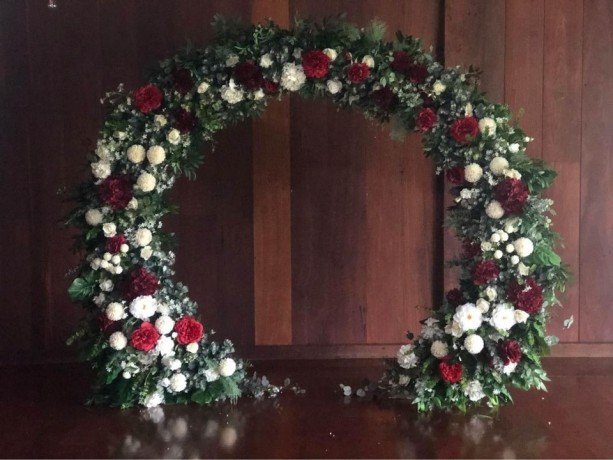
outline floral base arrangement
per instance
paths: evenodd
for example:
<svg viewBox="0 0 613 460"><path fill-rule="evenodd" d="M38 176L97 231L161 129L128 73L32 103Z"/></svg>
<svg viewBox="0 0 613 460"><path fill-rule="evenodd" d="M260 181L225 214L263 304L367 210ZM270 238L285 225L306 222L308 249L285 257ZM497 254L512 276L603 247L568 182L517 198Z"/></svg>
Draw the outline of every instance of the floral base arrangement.
<svg viewBox="0 0 613 460"><path fill-rule="evenodd" d="M95 150L89 157L92 177L75 192L76 206L66 222L79 230L75 247L84 255L68 293L85 308L85 317L71 341L81 344L84 356L99 371L91 402L124 407L193 402L201 404L238 397L245 393L276 394L280 389L246 374L246 363L232 357L233 347L229 341L213 342L185 286L173 280L171 236L162 230L162 217L175 209L166 194L181 174L193 178L203 159L203 144L214 142L214 134L229 125L262 114L269 99L293 93L309 98L327 97L340 108L357 107L368 119L392 123L392 135L400 140L406 131L421 132L425 152L451 184L456 203L447 213L447 223L463 242L464 252L450 264L460 267L459 284L423 323L422 333L400 349L383 380L389 393L410 396L420 410L449 407L463 409L486 400L491 407L512 400L507 387L544 389L545 373L539 360L557 340L544 334L549 308L556 303L555 291L563 289L568 274L553 248L557 236L550 228L551 201L538 195L554 181L555 173L541 161L528 158L524 152L530 140L516 125L507 106L491 102L478 90L476 71L442 67L422 46L418 39L398 33L395 42L383 41L385 27L376 21L363 30L334 17L320 23L300 19L290 31L273 24L245 25L216 18L216 38L207 49L187 48L162 63L146 84L130 92L121 86L102 100L110 107Z"/></svg>

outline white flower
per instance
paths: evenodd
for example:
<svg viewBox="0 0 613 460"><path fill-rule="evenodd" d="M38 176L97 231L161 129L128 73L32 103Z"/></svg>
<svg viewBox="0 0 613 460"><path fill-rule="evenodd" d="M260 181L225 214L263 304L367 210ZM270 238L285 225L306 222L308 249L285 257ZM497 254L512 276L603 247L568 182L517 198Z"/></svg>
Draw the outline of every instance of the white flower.
<svg viewBox="0 0 613 460"><path fill-rule="evenodd" d="M181 392L185 390L187 386L187 381L186 376L180 373L175 373L170 379L169 386L172 391L177 393Z"/></svg>
<svg viewBox="0 0 613 460"><path fill-rule="evenodd" d="M518 271L520 275L524 276L528 276L531 269L522 262L521 261L518 265Z"/></svg>
<svg viewBox="0 0 613 460"><path fill-rule="evenodd" d="M509 239L509 235L504 231L499 229L497 233L500 235L501 241L505 242Z"/></svg>
<svg viewBox="0 0 613 460"><path fill-rule="evenodd" d="M495 200L492 200L486 207L486 212L487 216L493 219L498 219L502 218L504 214L504 210L499 202Z"/></svg>
<svg viewBox="0 0 613 460"><path fill-rule="evenodd" d="M113 264L117 265L121 263L121 259L120 255L117 254L112 256L111 261Z"/></svg>
<svg viewBox="0 0 613 460"><path fill-rule="evenodd" d="M514 249L520 257L527 257L533 253L534 247L533 242L527 238L523 237L518 239L513 242Z"/></svg>
<svg viewBox="0 0 613 460"><path fill-rule="evenodd" d="M225 358L220 361L218 368L218 372L221 376L228 377L232 375L233 375L236 370L236 362L231 358Z"/></svg>
<svg viewBox="0 0 613 460"><path fill-rule="evenodd" d="M519 147L520 147L518 143L512 143L514 144L510 144L508 148L509 152L513 153L517 153L519 151Z"/></svg>
<svg viewBox="0 0 613 460"><path fill-rule="evenodd" d="M473 114L473 107L471 103L467 103L465 107L465 115L468 116L472 116Z"/></svg>
<svg viewBox="0 0 613 460"><path fill-rule="evenodd" d="M174 346L174 342L171 337L163 335L159 338L156 345L156 351L162 356L166 356L170 355L173 351Z"/></svg>
<svg viewBox="0 0 613 460"><path fill-rule="evenodd" d="M123 268L121 266L117 266L113 268L112 272L115 274L121 274L123 272Z"/></svg>
<svg viewBox="0 0 613 460"><path fill-rule="evenodd" d="M144 260L149 260L153 254L153 249L150 247L152 246L144 246L140 251L140 257Z"/></svg>
<svg viewBox="0 0 613 460"><path fill-rule="evenodd" d="M476 183L483 177L483 172L482 167L475 163L473 163L466 166L464 171L465 175L465 180L470 183Z"/></svg>
<svg viewBox="0 0 613 460"><path fill-rule="evenodd" d="M150 244L153 238L152 233L148 228L143 227L138 229L135 233L135 237L134 237L137 245L142 247L146 246Z"/></svg>
<svg viewBox="0 0 613 460"><path fill-rule="evenodd" d="M500 242L501 238L499 234L497 233L493 233L490 237L490 241L494 243L496 243Z"/></svg>
<svg viewBox="0 0 613 460"><path fill-rule="evenodd" d="M232 67L236 65L239 61L239 57L235 54L230 54L227 58L225 63L227 67Z"/></svg>
<svg viewBox="0 0 613 460"><path fill-rule="evenodd" d="M108 177L111 173L111 166L109 162L105 161L98 161L100 162L91 163L91 170L94 177L98 179L104 179Z"/></svg>
<svg viewBox="0 0 613 460"><path fill-rule="evenodd" d="M503 255L503 252L500 250L496 250L493 255L495 259L501 259Z"/></svg>
<svg viewBox="0 0 613 460"><path fill-rule="evenodd" d="M85 214L85 219L88 224L92 226L96 226L102 223L103 217L103 216L102 212L97 209L93 208L95 209L89 209Z"/></svg>
<svg viewBox="0 0 613 460"><path fill-rule="evenodd" d="M452 323L448 323L445 328L445 333L452 335L454 337L461 337L463 333L463 330L461 324L454 320L450 322Z"/></svg>
<svg viewBox="0 0 613 460"><path fill-rule="evenodd" d="M124 309L123 305L117 302L111 302L107 307L105 311L107 318L112 321L116 321L120 320L124 318Z"/></svg>
<svg viewBox="0 0 613 460"><path fill-rule="evenodd" d="M176 129L171 129L168 133L166 137L168 141L169 142L174 145L176 145L180 142L181 138L181 133Z"/></svg>
<svg viewBox="0 0 613 460"><path fill-rule="evenodd" d="M136 164L141 163L144 159L146 154L145 149L142 145L135 144L129 147L127 151L127 156L129 161Z"/></svg>
<svg viewBox="0 0 613 460"><path fill-rule="evenodd" d="M482 314L480 310L472 303L467 303L457 307L456 312L453 317L454 321L458 323L464 332L471 330L476 330L481 326L482 322Z"/></svg>
<svg viewBox="0 0 613 460"><path fill-rule="evenodd" d="M505 247L506 252L509 253L513 253L515 250L515 248L513 244L507 244Z"/></svg>
<svg viewBox="0 0 613 460"><path fill-rule="evenodd" d="M516 323L520 324L526 322L530 315L526 312L522 310L517 310L517 308L514 312L514 316Z"/></svg>
<svg viewBox="0 0 613 460"><path fill-rule="evenodd" d="M302 55L302 49L300 48L295 48L293 52L293 57L296 59L300 59Z"/></svg>
<svg viewBox="0 0 613 460"><path fill-rule="evenodd" d="M126 208L130 210L136 210L138 207L138 202L136 198L132 198L128 203L127 207Z"/></svg>
<svg viewBox="0 0 613 460"><path fill-rule="evenodd" d="M479 129L482 134L487 135L494 135L496 132L496 123L494 119L487 117L485 117L480 120L479 121Z"/></svg>
<svg viewBox="0 0 613 460"><path fill-rule="evenodd" d="M166 156L164 148L158 145L149 148L146 154L148 160L150 164L155 165L159 165L164 161Z"/></svg>
<svg viewBox="0 0 613 460"><path fill-rule="evenodd" d="M424 339L431 340L442 332L438 324L438 320L432 317L430 317L425 321L421 331L421 335Z"/></svg>
<svg viewBox="0 0 613 460"><path fill-rule="evenodd" d="M492 243L488 242L489 241L485 241L480 244L480 246L482 251L487 252L492 250L493 248Z"/></svg>
<svg viewBox="0 0 613 460"><path fill-rule="evenodd" d="M444 358L448 353L448 348L447 344L441 341L437 340L432 343L430 350L432 355L437 358L440 359Z"/></svg>
<svg viewBox="0 0 613 460"><path fill-rule="evenodd" d="M91 261L90 266L93 270L97 270L100 268L101 260L102 259L96 258Z"/></svg>
<svg viewBox="0 0 613 460"><path fill-rule="evenodd" d="M120 252L123 253L127 253L129 250L129 245L125 243L120 246Z"/></svg>
<svg viewBox="0 0 613 460"><path fill-rule="evenodd" d="M491 160L489 166L490 169L493 175L502 175L508 169L509 165L508 161L503 157L496 157Z"/></svg>
<svg viewBox="0 0 613 460"><path fill-rule="evenodd" d="M207 92L210 86L209 83L205 82L201 82L198 86L197 89L197 93L199 94L203 94Z"/></svg>
<svg viewBox="0 0 613 460"><path fill-rule="evenodd" d="M178 359L174 358L171 356L166 356L162 358L162 364L169 369L173 371L175 371L181 368L181 361Z"/></svg>
<svg viewBox="0 0 613 460"><path fill-rule="evenodd" d="M116 229L116 225L113 223L104 223L102 229L103 227L103 232L105 236L105 237L109 238L113 237L117 234Z"/></svg>
<svg viewBox="0 0 613 460"><path fill-rule="evenodd" d="M326 84L327 86L328 91L332 94L336 94L340 92L342 88L342 84L339 80L333 79L335 80L328 80Z"/></svg>
<svg viewBox="0 0 613 460"><path fill-rule="evenodd" d="M122 373L122 377L127 380L131 378L132 376L133 375L129 372L125 371Z"/></svg>
<svg viewBox="0 0 613 460"><path fill-rule="evenodd" d="M434 82L433 87L433 91L435 95L439 95L443 93L446 89L446 85L444 84L439 80L438 80Z"/></svg>
<svg viewBox="0 0 613 460"><path fill-rule="evenodd" d="M206 369L204 373L205 378L207 382L213 382L219 379L219 374L216 369Z"/></svg>
<svg viewBox="0 0 613 460"><path fill-rule="evenodd" d="M170 308L167 304L163 303L158 303L157 312L164 316L168 316L170 313Z"/></svg>
<svg viewBox="0 0 613 460"><path fill-rule="evenodd" d="M167 118L163 115L159 114L154 116L154 123L159 127L164 127L167 123Z"/></svg>
<svg viewBox="0 0 613 460"><path fill-rule="evenodd" d="M190 353L197 353L199 347L198 343L194 342L186 345L186 351Z"/></svg>
<svg viewBox="0 0 613 460"><path fill-rule="evenodd" d="M507 331L511 329L516 323L514 312L515 312L514 308L510 304L506 303L502 303L497 305L493 310L491 319L489 321L492 326L496 329L500 331Z"/></svg>
<svg viewBox="0 0 613 460"><path fill-rule="evenodd" d="M476 301L476 305L479 310L483 313L487 313L489 311L490 305L488 301L482 298L480 298Z"/></svg>
<svg viewBox="0 0 613 460"><path fill-rule="evenodd" d="M112 254L108 252L105 252L103 255L103 259L106 261L110 261L112 258Z"/></svg>
<svg viewBox="0 0 613 460"><path fill-rule="evenodd" d="M114 131L112 136L119 140L123 140L127 137L127 133L123 131Z"/></svg>
<svg viewBox="0 0 613 460"><path fill-rule="evenodd" d="M232 78L227 85L222 86L220 94L221 94L221 98L230 104L235 104L243 100L244 96L243 91L239 88L237 88L235 83Z"/></svg>
<svg viewBox="0 0 613 460"><path fill-rule="evenodd" d="M264 68L268 68L272 66L273 62L273 61L270 54L266 53L267 54L262 55L259 62L260 67Z"/></svg>
<svg viewBox="0 0 613 460"><path fill-rule="evenodd" d="M375 65L375 61L372 55L365 55L362 59L362 63L367 65L369 68L373 68Z"/></svg>
<svg viewBox="0 0 613 460"><path fill-rule="evenodd" d="M252 93L253 95L254 100L260 100L265 97L265 94L263 90L262 89L258 89L258 90Z"/></svg>
<svg viewBox="0 0 613 460"><path fill-rule="evenodd" d="M108 292L112 291L114 286L113 282L109 279L107 279L99 283L100 289L103 291Z"/></svg>
<svg viewBox="0 0 613 460"><path fill-rule="evenodd" d="M161 315L155 322L155 327L158 332L162 335L169 334L173 330L175 323L173 319L166 315Z"/></svg>
<svg viewBox="0 0 613 460"><path fill-rule="evenodd" d="M497 292L495 287L490 286L486 288L485 293L486 297L491 301L495 300L497 297Z"/></svg>
<svg viewBox="0 0 613 460"><path fill-rule="evenodd" d="M109 336L109 343L111 347L112 348L116 350L120 350L124 349L127 345L127 339L125 335L121 332L115 332Z"/></svg>
<svg viewBox="0 0 613 460"><path fill-rule="evenodd" d="M410 381L410 377L409 377L405 375L400 375L399 378L398 384L402 386L404 386L408 385Z"/></svg>
<svg viewBox="0 0 613 460"><path fill-rule="evenodd" d="M100 140L99 142L96 149L96 155L102 160L108 161L111 159L111 155L109 150L107 146L103 144L100 143Z"/></svg>
<svg viewBox="0 0 613 460"><path fill-rule="evenodd" d="M145 407L150 408L156 407L164 403L164 397L162 392L158 391L157 391L147 396L143 403Z"/></svg>
<svg viewBox="0 0 613 460"><path fill-rule="evenodd" d="M515 179L521 179L521 173L515 169L505 170L504 175L507 177Z"/></svg>
<svg viewBox="0 0 613 460"><path fill-rule="evenodd" d="M283 67L280 83L283 88L289 91L298 91L304 84L306 80L306 77L301 66L299 66L293 63L286 63Z"/></svg>
<svg viewBox="0 0 613 460"><path fill-rule="evenodd" d="M156 185L156 178L151 174L146 172L142 172L137 179L136 184L143 192L150 192L154 190Z"/></svg>
<svg viewBox="0 0 613 460"><path fill-rule="evenodd" d="M483 350L484 346L484 342L481 336L475 334L471 334L465 338L464 342L464 346L467 351L472 354L478 354Z"/></svg>
<svg viewBox="0 0 613 460"><path fill-rule="evenodd" d="M514 372L514 371L517 366L517 362L513 363L510 363L504 366L503 369L503 373L507 375L509 375Z"/></svg>
<svg viewBox="0 0 613 460"><path fill-rule="evenodd" d="M400 366L405 369L409 369L414 367L418 364L418 360L414 352L414 345L408 344L400 347L397 353L397 361Z"/></svg>
<svg viewBox="0 0 613 460"><path fill-rule="evenodd" d="M518 264L520 260L519 256L515 255L513 255L510 259L510 261L512 265L516 265Z"/></svg>
<svg viewBox="0 0 613 460"><path fill-rule="evenodd" d="M105 294L103 293L101 293L99 294L93 298L93 302L98 306L100 306L105 302L106 298Z"/></svg>
<svg viewBox="0 0 613 460"><path fill-rule="evenodd" d="M485 397L485 393L483 391L482 384L476 380L472 380L467 385L464 390L465 395L469 397L470 400L476 402Z"/></svg>
<svg viewBox="0 0 613 460"><path fill-rule="evenodd" d="M149 296L140 296L135 298L131 303L129 309L130 313L136 318L144 320L150 317L156 313L157 309L157 301L153 297L148 295Z"/></svg>
<svg viewBox="0 0 613 460"><path fill-rule="evenodd" d="M338 54L336 51L336 50L329 48L325 48L324 50L323 48L323 53L330 58L331 61L333 61L337 58Z"/></svg>

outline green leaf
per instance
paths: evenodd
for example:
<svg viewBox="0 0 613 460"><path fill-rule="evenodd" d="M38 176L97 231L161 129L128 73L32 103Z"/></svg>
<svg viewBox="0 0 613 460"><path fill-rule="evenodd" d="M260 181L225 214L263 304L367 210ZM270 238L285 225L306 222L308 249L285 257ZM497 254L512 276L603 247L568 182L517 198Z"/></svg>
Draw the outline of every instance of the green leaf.
<svg viewBox="0 0 613 460"><path fill-rule="evenodd" d="M241 391L235 381L229 378L221 378L220 381L222 382L223 388L228 397L232 399L235 399L241 396Z"/></svg>
<svg viewBox="0 0 613 460"><path fill-rule="evenodd" d="M82 301L86 300L92 296L94 292L94 285L86 279L82 278L75 278L68 289L68 293L71 299L77 301Z"/></svg>
<svg viewBox="0 0 613 460"><path fill-rule="evenodd" d="M204 405L209 404L212 400L211 395L208 391L204 390L199 390L192 394L191 399L194 402L198 404Z"/></svg>

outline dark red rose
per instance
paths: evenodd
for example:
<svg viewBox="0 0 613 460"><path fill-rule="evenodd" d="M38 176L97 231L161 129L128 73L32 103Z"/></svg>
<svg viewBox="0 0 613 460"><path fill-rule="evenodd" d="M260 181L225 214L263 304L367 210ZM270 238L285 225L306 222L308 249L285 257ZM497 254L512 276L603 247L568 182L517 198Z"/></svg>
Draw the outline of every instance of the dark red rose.
<svg viewBox="0 0 613 460"><path fill-rule="evenodd" d="M473 258L477 256L481 253L481 248L479 243L477 242L472 242L468 240L467 240L462 243L462 247L464 254L467 258Z"/></svg>
<svg viewBox="0 0 613 460"><path fill-rule="evenodd" d="M450 128L450 134L455 141L461 144L466 145L472 143L479 133L478 121L475 117L469 116L465 116L454 121Z"/></svg>
<svg viewBox="0 0 613 460"><path fill-rule="evenodd" d="M439 362L438 368L440 376L443 380L448 383L457 383L461 381L462 377L462 371L463 369L461 363L449 364L445 359Z"/></svg>
<svg viewBox="0 0 613 460"><path fill-rule="evenodd" d="M109 335L120 330L121 330L121 321L113 321L109 319L105 313L103 313L98 316L98 324L101 330L104 334Z"/></svg>
<svg viewBox="0 0 613 460"><path fill-rule="evenodd" d="M520 344L515 340L510 339L502 341L498 344L498 355L503 361L505 365L516 363L520 361L523 355Z"/></svg>
<svg viewBox="0 0 613 460"><path fill-rule="evenodd" d="M194 86L194 82L192 78L191 73L188 69L183 68L174 72L173 77L173 85L176 91L183 95L189 92Z"/></svg>
<svg viewBox="0 0 613 460"><path fill-rule="evenodd" d="M322 78L328 74L331 60L322 50L312 50L302 54L302 65L305 75L310 78Z"/></svg>
<svg viewBox="0 0 613 460"><path fill-rule="evenodd" d="M130 344L134 349L148 352L152 350L155 346L160 336L160 335L152 324L148 322L143 322L139 328L135 329L132 333L130 340Z"/></svg>
<svg viewBox="0 0 613 460"><path fill-rule="evenodd" d="M141 113L148 113L160 107L163 99L163 94L159 87L153 84L150 84L143 86L134 91L133 96L134 105Z"/></svg>
<svg viewBox="0 0 613 460"><path fill-rule="evenodd" d="M416 125L420 131L424 132L428 131L434 127L437 121L437 117L436 113L433 109L429 108L423 108L417 113L416 120Z"/></svg>
<svg viewBox="0 0 613 460"><path fill-rule="evenodd" d="M174 127L178 130L183 134L187 134L196 126L197 120L196 116L193 112L187 111L181 108L176 111L174 115L175 119Z"/></svg>
<svg viewBox="0 0 613 460"><path fill-rule="evenodd" d="M270 80L264 79L262 83L262 88L265 94L272 95L276 95L279 91L279 84L275 82Z"/></svg>
<svg viewBox="0 0 613 460"><path fill-rule="evenodd" d="M123 295L124 299L130 301L140 296L153 295L159 289L159 280L155 275L144 268L140 267L131 271L125 280L125 283L123 291Z"/></svg>
<svg viewBox="0 0 613 460"><path fill-rule="evenodd" d="M109 206L114 209L122 209L126 207L133 196L133 182L128 175L116 174L108 177L101 182L98 186L98 195L102 203Z"/></svg>
<svg viewBox="0 0 613 460"><path fill-rule="evenodd" d="M397 51L393 53L393 60L390 65L390 66L395 72L400 73L404 75L408 74L410 66L412 65L413 61L409 54L403 51Z"/></svg>
<svg viewBox="0 0 613 460"><path fill-rule="evenodd" d="M376 90L371 93L371 97L375 105L382 109L387 111L392 109L396 106L397 100L395 95L392 90L386 87L381 88Z"/></svg>
<svg viewBox="0 0 613 460"><path fill-rule="evenodd" d="M516 279L510 283L507 289L507 296L516 309L522 310L529 314L535 314L540 310L544 301L542 288L533 277L531 277L526 279L525 285L519 284Z"/></svg>
<svg viewBox="0 0 613 460"><path fill-rule="evenodd" d="M346 69L346 74L350 82L354 84L360 84L364 82L368 78L370 74L370 70L367 64L361 63L356 63L349 65Z"/></svg>
<svg viewBox="0 0 613 460"><path fill-rule="evenodd" d="M463 184L465 179L464 174L464 167L460 165L456 165L446 170L446 177L449 182L455 185L459 185Z"/></svg>
<svg viewBox="0 0 613 460"><path fill-rule="evenodd" d="M261 69L252 59L238 63L235 67L233 72L235 80L249 90L255 90L260 88L263 80Z"/></svg>
<svg viewBox="0 0 613 460"><path fill-rule="evenodd" d="M184 316L176 322L174 329L177 333L177 343L185 345L191 343L197 342L203 337L203 325L192 317Z"/></svg>
<svg viewBox="0 0 613 460"><path fill-rule="evenodd" d="M425 65L416 63L409 64L407 75L408 79L414 84L420 84L424 83L428 75L427 67Z"/></svg>
<svg viewBox="0 0 613 460"><path fill-rule="evenodd" d="M478 262L472 267L471 274L471 279L475 285L481 285L485 284L489 281L495 280L499 274L499 269L495 262L491 260L483 260Z"/></svg>
<svg viewBox="0 0 613 460"><path fill-rule="evenodd" d="M463 294L460 289L456 288L454 288L447 292L446 297L446 298L450 305L456 307L466 302L464 298Z"/></svg>
<svg viewBox="0 0 613 460"><path fill-rule="evenodd" d="M116 254L120 252L121 245L126 244L128 239L122 234L118 234L112 237L106 239L106 251L112 254Z"/></svg>
<svg viewBox="0 0 613 460"><path fill-rule="evenodd" d="M528 187L519 179L507 178L495 186L494 191L496 200L499 201L504 211L510 214L520 214L528 198L529 194Z"/></svg>

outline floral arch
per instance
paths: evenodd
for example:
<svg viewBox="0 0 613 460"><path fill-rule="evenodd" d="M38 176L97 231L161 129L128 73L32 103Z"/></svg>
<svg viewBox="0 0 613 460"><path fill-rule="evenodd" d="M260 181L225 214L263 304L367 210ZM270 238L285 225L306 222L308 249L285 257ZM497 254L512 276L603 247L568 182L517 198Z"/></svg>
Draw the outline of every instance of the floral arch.
<svg viewBox="0 0 613 460"><path fill-rule="evenodd" d="M552 248L557 236L550 228L551 201L539 196L556 175L540 161L528 158L524 152L530 139L514 124L508 106L489 102L476 86L476 72L444 67L422 48L418 39L398 33L394 42L383 41L384 26L376 21L363 30L334 17L320 23L299 20L291 31L272 24L242 25L218 19L215 43L204 49L187 49L163 62L147 84L130 93L121 87L105 97L110 109L90 159L92 175L75 193L76 206L67 223L78 228L77 247L84 255L68 294L84 306L86 315L70 342L80 342L85 357L99 371L91 403L123 406L194 402L204 404L248 394L274 393L280 389L247 375L245 362L232 358L233 346L229 341L214 342L205 330L185 286L172 280L174 255L169 248L169 236L162 231L161 218L173 208L165 196L180 174L193 178L202 160L202 143L212 142L216 131L245 118L260 115L270 98L293 92L306 97L328 97L339 107L357 107L367 118L384 122L393 119L397 128L422 132L425 152L451 184L455 205L447 212L447 222L463 243L463 253L450 262L461 269L457 288L448 292L442 304L433 308L419 335L408 334L409 343L401 348L380 383L387 392L411 397L420 410L448 407L465 408L486 401L491 407L511 401L508 386L543 389L547 378L539 360L558 339L545 335L549 308L557 302L554 291L563 289L568 274Z"/></svg>

